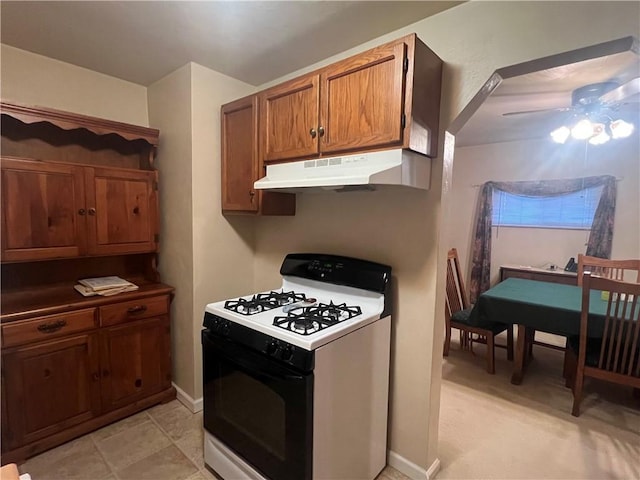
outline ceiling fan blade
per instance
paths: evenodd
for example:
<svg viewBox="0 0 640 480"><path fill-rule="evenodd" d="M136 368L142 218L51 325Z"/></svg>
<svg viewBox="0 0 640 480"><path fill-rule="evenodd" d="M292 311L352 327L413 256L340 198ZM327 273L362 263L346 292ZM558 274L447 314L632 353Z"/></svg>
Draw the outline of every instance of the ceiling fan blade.
<svg viewBox="0 0 640 480"><path fill-rule="evenodd" d="M600 96L600 101L606 104L620 102L624 100L631 101L638 101L640 90L640 77L631 80Z"/></svg>
<svg viewBox="0 0 640 480"><path fill-rule="evenodd" d="M549 112L565 112L571 110L571 107L564 107L562 108L553 108L534 110L519 111L503 113L502 116L512 116L526 114L540 113Z"/></svg>

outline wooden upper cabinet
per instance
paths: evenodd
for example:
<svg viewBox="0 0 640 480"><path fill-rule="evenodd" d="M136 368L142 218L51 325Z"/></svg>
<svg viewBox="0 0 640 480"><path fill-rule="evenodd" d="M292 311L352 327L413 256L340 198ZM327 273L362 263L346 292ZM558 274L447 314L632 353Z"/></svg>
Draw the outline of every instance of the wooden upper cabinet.
<svg viewBox="0 0 640 480"><path fill-rule="evenodd" d="M321 153L328 153L398 144L402 141L402 129L405 46L404 42L397 42L379 47L325 68L321 73L320 147Z"/></svg>
<svg viewBox="0 0 640 480"><path fill-rule="evenodd" d="M311 156L318 153L318 145L319 133L318 128L320 91L318 74L313 74L294 79L267 90L259 94L260 102L260 113L261 154L265 162L269 162L287 159L296 159Z"/></svg>
<svg viewBox="0 0 640 480"><path fill-rule="evenodd" d="M2 152L1 244L0 257L1 262L19 262L87 256L131 254L157 251L158 239L157 171L153 167L159 130L44 108L0 102L1 123L0 148Z"/></svg>
<svg viewBox="0 0 640 480"><path fill-rule="evenodd" d="M135 171L131 170L87 167L85 171L87 198L88 253L99 255L153 251L155 247L155 236L157 232L157 201L156 197L157 171Z"/></svg>
<svg viewBox="0 0 640 480"><path fill-rule="evenodd" d="M414 33L271 88L258 94L260 99L260 115L261 155L265 163L291 161L330 155L396 147L408 149L432 157L437 155L442 67L442 62Z"/></svg>
<svg viewBox="0 0 640 480"><path fill-rule="evenodd" d="M264 172L264 163L261 157L258 131L259 119L259 100L257 95L253 95L222 106L221 110L222 140L222 189L222 211L227 214L295 215L295 194L258 191L254 189L254 182L260 178Z"/></svg>
<svg viewBox="0 0 640 480"><path fill-rule="evenodd" d="M82 168L74 165L52 164L41 162L2 158L1 163L2 185L2 260L13 261L62 257L72 257L84 254L86 249L85 222L85 187Z"/></svg>
<svg viewBox="0 0 640 480"><path fill-rule="evenodd" d="M222 211L258 212L258 200L253 185L258 178L258 114L258 101L256 96L250 96L223 106L221 110L222 136Z"/></svg>

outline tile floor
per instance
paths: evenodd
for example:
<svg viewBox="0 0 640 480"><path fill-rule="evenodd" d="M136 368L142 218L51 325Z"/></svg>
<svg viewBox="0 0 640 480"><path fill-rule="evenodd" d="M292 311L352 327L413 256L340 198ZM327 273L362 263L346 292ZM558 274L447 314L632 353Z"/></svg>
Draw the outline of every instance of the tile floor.
<svg viewBox="0 0 640 480"><path fill-rule="evenodd" d="M202 412L193 414L175 399L167 404L156 406L60 446L30 459L19 466L20 473L29 473L33 480L202 480L216 478L204 467L203 454ZM405 476L388 466L376 480L409 480Z"/></svg>

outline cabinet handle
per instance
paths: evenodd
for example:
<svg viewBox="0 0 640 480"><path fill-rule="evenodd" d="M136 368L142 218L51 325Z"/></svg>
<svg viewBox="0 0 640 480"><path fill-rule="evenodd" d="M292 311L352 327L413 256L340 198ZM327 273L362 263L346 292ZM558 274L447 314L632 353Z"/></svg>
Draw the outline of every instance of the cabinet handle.
<svg viewBox="0 0 640 480"><path fill-rule="evenodd" d="M94 208L89 208L88 210L88 214L92 216L96 215L96 209Z"/></svg>
<svg viewBox="0 0 640 480"><path fill-rule="evenodd" d="M42 324L37 327L37 330L41 332L46 334L53 333L61 329L67 325L66 320L58 320L54 322Z"/></svg>
<svg viewBox="0 0 640 480"><path fill-rule="evenodd" d="M78 214L82 216L84 216L86 214L86 210L83 208L82 208L78 210Z"/></svg>
<svg viewBox="0 0 640 480"><path fill-rule="evenodd" d="M140 379L136 379L135 382L135 386L138 388L142 386L142 380Z"/></svg>
<svg viewBox="0 0 640 480"><path fill-rule="evenodd" d="M324 127L320 126L318 129L319 136L322 137L324 136L325 131Z"/></svg>
<svg viewBox="0 0 640 480"><path fill-rule="evenodd" d="M136 314L141 313L147 310L147 306L145 305L137 305L127 309L127 313L130 314Z"/></svg>
<svg viewBox="0 0 640 480"><path fill-rule="evenodd" d="M311 137L314 138L316 137L316 130L313 128L311 128L309 134L310 132Z"/></svg>
<svg viewBox="0 0 640 480"><path fill-rule="evenodd" d="M252 203L254 202L255 194L256 194L255 191L251 190L249 193L250 197L250 202Z"/></svg>

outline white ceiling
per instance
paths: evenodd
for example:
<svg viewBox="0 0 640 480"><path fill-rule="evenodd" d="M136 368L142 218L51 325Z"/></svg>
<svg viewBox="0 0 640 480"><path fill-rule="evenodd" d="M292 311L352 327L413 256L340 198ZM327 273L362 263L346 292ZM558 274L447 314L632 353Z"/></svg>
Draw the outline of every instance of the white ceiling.
<svg viewBox="0 0 640 480"><path fill-rule="evenodd" d="M6 44L136 83L147 86L190 61L254 85L260 85L392 31L462 3L447 1L156 1L141 2L121 1L4 1L0 2L1 24L1 41Z"/></svg>

